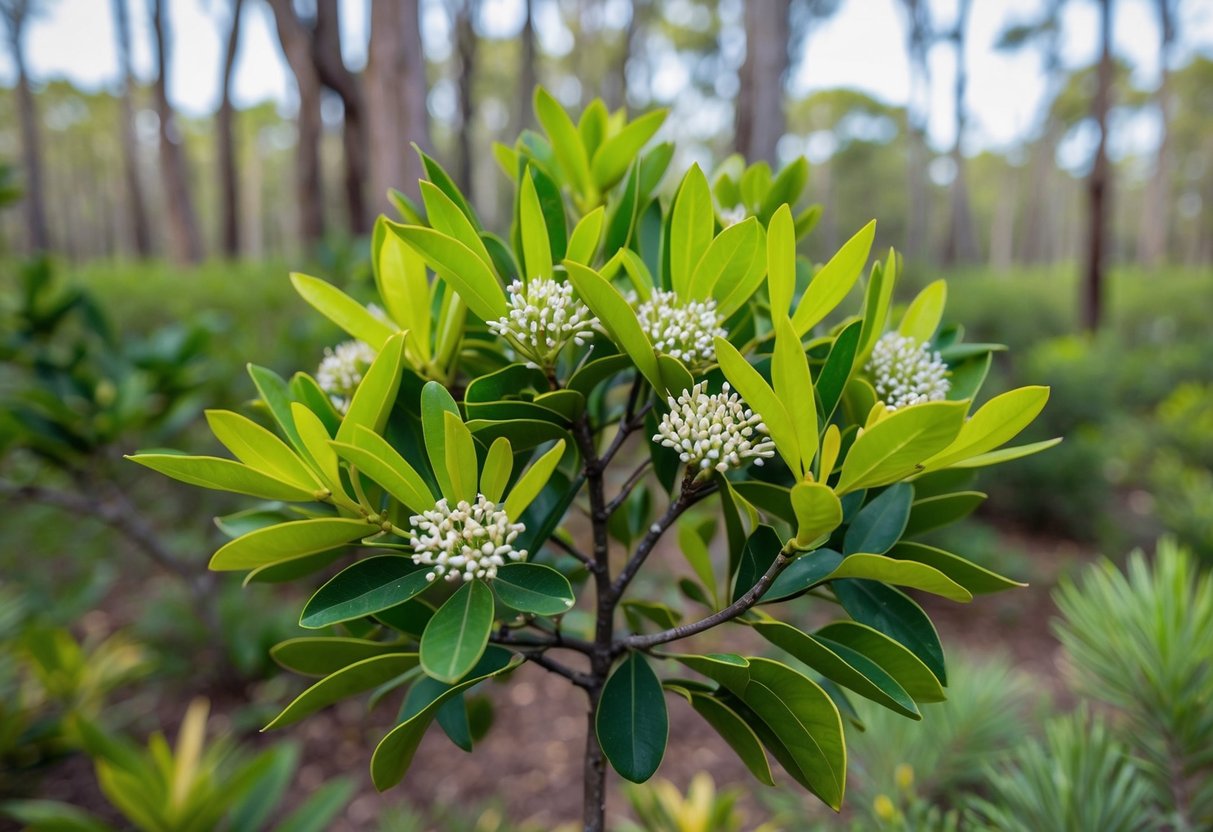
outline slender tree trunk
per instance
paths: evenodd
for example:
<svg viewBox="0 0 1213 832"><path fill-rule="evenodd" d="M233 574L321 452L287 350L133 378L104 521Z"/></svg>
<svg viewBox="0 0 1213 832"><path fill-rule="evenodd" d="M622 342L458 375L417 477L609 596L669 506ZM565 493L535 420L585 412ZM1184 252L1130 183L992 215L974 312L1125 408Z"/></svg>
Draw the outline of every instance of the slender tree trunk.
<svg viewBox="0 0 1213 832"><path fill-rule="evenodd" d="M517 97L518 109L515 120L519 130L532 128L535 122L532 110L532 97L538 82L536 41L534 27L534 0L524 0L524 22L519 36L520 44L520 62L518 76L519 80ZM637 12L633 5L633 15Z"/></svg>
<svg viewBox="0 0 1213 832"><path fill-rule="evenodd" d="M152 242L140 169L138 148L134 120L134 82L130 54L130 33L127 0L114 0L118 55L122 84L120 97L121 145L123 157L126 194L132 237L136 253L141 258L149 258L152 253Z"/></svg>
<svg viewBox="0 0 1213 832"><path fill-rule="evenodd" d="M394 0L373 0L370 14L371 28L364 82L367 109L368 179L372 210L379 213L390 207L386 197L389 188L404 186L404 164L407 146L404 141L403 98L398 94L403 68L402 42L403 38L402 5Z"/></svg>
<svg viewBox="0 0 1213 832"><path fill-rule="evenodd" d="M930 77L927 57L931 38L928 8L922 0L904 0L908 31L907 40L910 75L910 93L906 110L907 132L907 175L908 213L906 224L905 254L911 262L922 256L929 230L930 202L926 175L929 153L927 141L927 118L930 101Z"/></svg>
<svg viewBox="0 0 1213 832"><path fill-rule="evenodd" d="M1100 0L1101 22L1101 53L1097 75L1097 86L1092 112L1099 129L1099 139L1088 183L1088 231L1082 309L1084 327L1091 332L1096 331L1101 323L1104 303L1103 295L1106 251L1106 230L1110 199L1110 174L1107 154L1108 118L1111 102L1113 75L1112 44L1112 19L1111 0Z"/></svg>
<svg viewBox="0 0 1213 832"><path fill-rule="evenodd" d="M790 0L749 0L745 5L746 55L740 74L740 83L736 106L735 134L737 151L749 161L765 160L773 165L776 161L776 146L785 129L784 97L784 79L788 66L788 43Z"/></svg>
<svg viewBox="0 0 1213 832"><path fill-rule="evenodd" d="M975 262L978 256L968 189L963 144L967 120L966 90L967 86L967 63L965 57L966 28L972 0L959 0L956 25L953 35L956 56L955 93L955 137L951 154L955 173L950 190L951 213L947 240L944 252L944 262L950 264Z"/></svg>
<svg viewBox="0 0 1213 832"><path fill-rule="evenodd" d="M471 149L471 136L474 114L473 94L477 60L477 42L474 23L478 12L479 0L461 0L455 19L455 36L459 70L458 84L459 96L459 118L456 138L457 158L455 178L460 187L474 204L474 162Z"/></svg>
<svg viewBox="0 0 1213 832"><path fill-rule="evenodd" d="M45 198L37 109L30 86L24 50L24 28L27 21L28 2L17 2L6 16L10 48L17 71L16 95L24 172L23 193L29 249L35 253L49 249L49 237L46 219Z"/></svg>
<svg viewBox="0 0 1213 832"><path fill-rule="evenodd" d="M298 105L295 174L301 237L304 244L312 244L323 238L325 231L325 220L320 145L323 129L321 113L321 84L311 53L310 37L297 17L291 0L267 0L274 14L278 36L287 61L295 78L299 101Z"/></svg>
<svg viewBox="0 0 1213 832"><path fill-rule="evenodd" d="M403 70L399 86L403 104L403 122L401 144L405 149L410 141L427 151L431 148L429 129L427 65L420 33L420 9L419 0L400 0L402 23L402 44ZM400 183L405 193L415 196L419 193L417 182L424 175L418 154L406 149L404 174L404 181Z"/></svg>
<svg viewBox="0 0 1213 832"><path fill-rule="evenodd" d="M362 89L358 79L346 66L341 50L339 16L337 0L317 0L315 26L312 40L313 55L321 82L339 95L343 105L344 186L350 231L354 234L366 233L370 228L370 219L364 194L368 163L368 145L365 109Z"/></svg>
<svg viewBox="0 0 1213 832"><path fill-rule="evenodd" d="M1171 0L1155 0L1161 32L1159 59L1160 63L1160 81L1156 96L1160 117L1160 136L1153 173L1147 180L1140 225L1138 252L1140 261L1149 266L1156 266L1166 257L1168 246L1168 225L1171 196L1171 154L1169 128L1172 111L1170 92L1170 66L1176 33Z"/></svg>
<svg viewBox="0 0 1213 832"><path fill-rule="evenodd" d="M239 192L237 172L237 152L234 135L234 109L232 99L232 86L236 54L239 41L241 16L244 0L232 0L230 26L227 38L221 82L221 101L216 120L217 146L221 193L221 245L224 256L233 260L240 256L241 202Z"/></svg>
<svg viewBox="0 0 1213 832"><path fill-rule="evenodd" d="M165 211L169 229L170 245L173 257L177 262L196 263L203 258L203 248L196 215L191 197L187 165L181 135L167 94L170 54L166 33L166 16L164 0L152 0L152 17L156 60L158 68L154 88L159 121L161 174L165 196Z"/></svg>

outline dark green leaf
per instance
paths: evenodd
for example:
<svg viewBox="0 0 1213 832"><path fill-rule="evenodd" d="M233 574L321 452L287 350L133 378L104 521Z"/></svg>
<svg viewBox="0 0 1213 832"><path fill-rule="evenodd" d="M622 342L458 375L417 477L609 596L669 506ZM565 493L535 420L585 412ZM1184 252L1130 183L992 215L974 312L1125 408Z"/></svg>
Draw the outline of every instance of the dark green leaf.
<svg viewBox="0 0 1213 832"><path fill-rule="evenodd" d="M418 594L428 587L427 568L414 564L411 558L389 555L364 559L343 570L320 588L304 606L299 625L309 629L316 629L336 623L364 617L400 604Z"/></svg>
<svg viewBox="0 0 1213 832"><path fill-rule="evenodd" d="M604 754L618 773L629 781L639 783L647 781L656 771L664 755L668 734L668 715L660 681L642 653L632 651L615 669L603 687L596 714L596 733Z"/></svg>
<svg viewBox="0 0 1213 832"><path fill-rule="evenodd" d="M573 605L575 599L570 583L562 574L548 566L532 563L512 563L499 568L491 586L501 601L508 606L521 612L542 615L557 615L568 611Z"/></svg>
<svg viewBox="0 0 1213 832"><path fill-rule="evenodd" d="M420 644L420 659L427 676L454 685L471 670L484 653L492 627L494 610L493 591L481 580L475 579L465 583L441 606L427 625Z"/></svg>

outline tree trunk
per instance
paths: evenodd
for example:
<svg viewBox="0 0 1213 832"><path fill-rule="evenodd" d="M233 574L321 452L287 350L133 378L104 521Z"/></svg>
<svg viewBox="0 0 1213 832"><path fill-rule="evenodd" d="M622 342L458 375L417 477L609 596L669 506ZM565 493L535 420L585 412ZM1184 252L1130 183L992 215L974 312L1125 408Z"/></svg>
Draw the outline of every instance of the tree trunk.
<svg viewBox="0 0 1213 832"><path fill-rule="evenodd" d="M973 262L979 257L974 231L963 152L963 142L967 119L966 93L967 81L967 64L964 51L968 18L972 0L961 0L958 6L956 26L952 36L954 41L956 66L955 79L955 135L951 156L954 168L954 175L950 190L951 211L947 241L945 246L943 259L946 264L969 263Z"/></svg>
<svg viewBox="0 0 1213 832"><path fill-rule="evenodd" d="M234 260L240 256L240 241L241 209L237 172L238 165L234 134L234 109L232 99L232 85L236 54L239 41L241 15L244 0L232 0L230 26L226 43L221 83L221 101L216 120L217 140L217 155L219 167L221 198L221 245L224 256Z"/></svg>
<svg viewBox="0 0 1213 832"><path fill-rule="evenodd" d="M1139 261L1148 266L1156 266L1166 257L1168 246L1168 223L1171 198L1171 159L1169 129L1172 110L1170 95L1170 66L1176 33L1171 0L1155 0L1161 32L1159 59L1160 65L1160 81L1156 96L1160 117L1160 138L1153 173L1148 179L1144 196L1138 247Z"/></svg>
<svg viewBox="0 0 1213 832"><path fill-rule="evenodd" d="M114 0L118 55L122 84L119 101L120 109L121 135L120 139L124 165L124 175L132 238L136 253L141 258L149 258L152 253L152 243L146 207L146 201L139 169L139 156L134 121L134 83L130 55L130 33L127 0Z"/></svg>
<svg viewBox="0 0 1213 832"><path fill-rule="evenodd" d="M27 21L28 2L17 2L8 10L6 15L11 53L17 70L16 96L21 138L22 158L24 170L23 194L29 249L35 253L49 249L49 238L46 220L45 197L37 110L30 86L24 51L24 28Z"/></svg>
<svg viewBox="0 0 1213 832"><path fill-rule="evenodd" d="M364 82L367 108L368 172L369 189L372 196L370 207L376 212L387 211L389 204L386 195L390 188L404 186L404 165L406 150L403 116L403 98L397 93L403 73L403 7L395 0L373 0L370 13L371 28Z"/></svg>
<svg viewBox="0 0 1213 832"><path fill-rule="evenodd" d="M347 68L341 51L339 17L337 0L317 0L315 24L312 40L313 56L321 82L339 95L343 105L344 185L350 231L356 235L370 231L370 219L364 194L368 163L367 156L368 151L367 130L363 94L358 78Z"/></svg>
<svg viewBox="0 0 1213 832"><path fill-rule="evenodd" d="M409 141L428 151L431 147L427 102L428 94L427 68L420 32L420 0L400 0L402 21L402 48L403 70L399 85L400 93L403 100L403 130L399 140L405 149L404 181L400 183L405 193L414 196L419 194L417 182L424 175L419 157L406 146Z"/></svg>
<svg viewBox="0 0 1213 832"><path fill-rule="evenodd" d="M745 5L746 57L740 72L740 83L736 106L735 134L737 151L748 161L764 160L773 165L776 161L776 146L785 129L784 99L784 77L788 67L788 43L790 0L749 0Z"/></svg>
<svg viewBox="0 0 1213 832"><path fill-rule="evenodd" d="M608 68L604 80L603 99L609 110L614 111L626 105L627 81L627 69L632 55L633 43L638 33L644 0L633 0L627 25L619 35L621 39L619 55L613 66Z"/></svg>
<svg viewBox="0 0 1213 832"><path fill-rule="evenodd" d="M927 139L927 120L930 103L930 78L927 58L931 40L929 10L923 0L903 0L907 19L907 48L910 72L909 79L910 92L906 109L907 133L907 209L905 249L906 258L913 262L922 256L929 232L930 200L926 176L929 154Z"/></svg>
<svg viewBox="0 0 1213 832"><path fill-rule="evenodd" d="M1110 198L1110 175L1107 155L1108 117L1111 101L1113 76L1111 0L1100 0L1101 20L1101 55L1098 67L1096 93L1091 111L1099 130L1099 139L1088 183L1088 232L1082 310L1084 327L1091 332L1096 331L1101 323L1104 301L1103 295L1106 249L1106 229Z"/></svg>
<svg viewBox="0 0 1213 832"><path fill-rule="evenodd" d="M267 0L274 14L279 41L296 81L298 95L297 136L295 179L300 216L300 234L304 244L312 244L323 238L325 231L325 221L320 144L323 128L321 113L321 84L311 53L310 37L294 12L292 0Z"/></svg>
<svg viewBox="0 0 1213 832"><path fill-rule="evenodd" d="M1043 50L1043 68L1046 87L1043 106L1045 113L1040 136L1031 150L1028 175L1029 189L1025 205L1024 230L1018 247L1020 259L1030 263L1050 263L1058 258L1059 222L1058 194L1055 182L1057 145L1060 138L1060 125L1052 113L1052 107L1062 87L1064 69L1061 53L1061 25L1056 23L1047 30ZM1062 0L1050 0L1046 13L1050 20L1057 21L1061 13Z"/></svg>
<svg viewBox="0 0 1213 832"><path fill-rule="evenodd" d="M478 0L461 0L455 19L455 35L459 72L458 82L459 98L459 118L456 136L457 156L455 180L474 205L474 167L471 146L471 135L474 112L473 94L477 57L477 43L474 24L479 4Z"/></svg>
<svg viewBox="0 0 1213 832"><path fill-rule="evenodd" d="M519 36L520 42L520 62L518 76L519 80L517 96L518 107L515 122L519 131L533 127L535 123L532 107L533 94L538 83L536 42L534 27L534 0L524 0L524 22ZM636 13L633 5L633 15Z"/></svg>
<svg viewBox="0 0 1213 832"><path fill-rule="evenodd" d="M202 260L203 250L198 224L191 197L187 166L180 132L167 94L170 52L166 37L165 0L152 0L152 16L157 72L154 84L155 96L159 120L161 176L165 195L165 211L169 229L170 247L174 260L181 263L195 263Z"/></svg>

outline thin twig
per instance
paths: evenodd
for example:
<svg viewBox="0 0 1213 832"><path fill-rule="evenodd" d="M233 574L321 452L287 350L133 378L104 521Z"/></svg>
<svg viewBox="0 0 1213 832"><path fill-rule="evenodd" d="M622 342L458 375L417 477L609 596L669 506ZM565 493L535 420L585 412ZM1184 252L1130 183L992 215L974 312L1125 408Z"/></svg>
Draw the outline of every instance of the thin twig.
<svg viewBox="0 0 1213 832"><path fill-rule="evenodd" d="M608 516L612 515L628 498L634 488L643 478L652 462L652 456L645 459L629 477L616 496L607 504L606 509Z"/></svg>
<svg viewBox="0 0 1213 832"><path fill-rule="evenodd" d="M538 651L525 651L521 654L528 660L545 669L567 679L576 686L589 690L596 684L592 675L571 668L547 656L543 650Z"/></svg>
<svg viewBox="0 0 1213 832"><path fill-rule="evenodd" d="M613 601L617 602L664 533L685 511L704 497L716 491L717 487L713 485L700 488L695 486L689 475L684 481L678 497L670 503L666 511L648 530L637 546L633 555L612 585L611 592Z"/></svg>
<svg viewBox="0 0 1213 832"><path fill-rule="evenodd" d="M594 562L588 555L584 553L574 544L556 535L551 535L547 541L584 564L588 568L592 571L595 566Z"/></svg>

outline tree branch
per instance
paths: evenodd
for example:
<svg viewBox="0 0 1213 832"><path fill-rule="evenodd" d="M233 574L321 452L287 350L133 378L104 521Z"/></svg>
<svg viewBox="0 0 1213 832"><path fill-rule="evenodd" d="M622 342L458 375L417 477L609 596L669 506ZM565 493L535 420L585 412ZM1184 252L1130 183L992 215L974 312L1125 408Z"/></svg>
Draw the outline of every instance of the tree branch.
<svg viewBox="0 0 1213 832"><path fill-rule="evenodd" d="M612 515L627 499L636 485L642 480L652 462L651 456L645 459L641 464L629 477L616 496L606 505L606 511L608 516Z"/></svg>
<svg viewBox="0 0 1213 832"><path fill-rule="evenodd" d="M664 515L653 524L637 546L635 552L611 587L612 601L617 602L666 530L691 506L717 490L715 484L700 488L695 485L693 479L688 475L684 480L679 495L668 507Z"/></svg>
<svg viewBox="0 0 1213 832"><path fill-rule="evenodd" d="M529 661L549 671L568 679L573 684L588 690L595 685L595 680L591 675L574 669L546 656L543 650L529 652L521 651L523 656Z"/></svg>
<svg viewBox="0 0 1213 832"><path fill-rule="evenodd" d="M550 535L547 541L585 565L592 570L594 566L593 560L572 543L561 538L555 535Z"/></svg>

